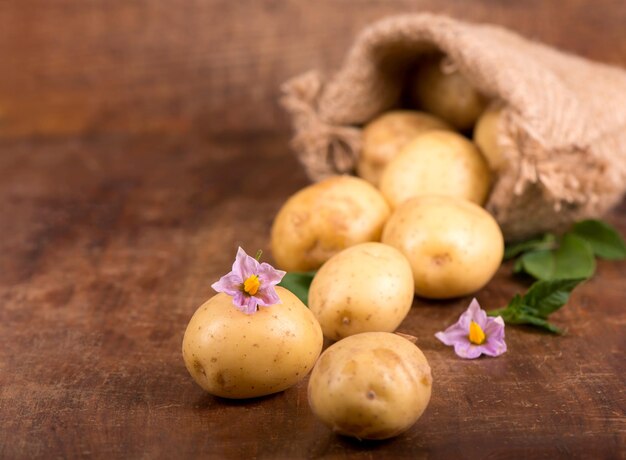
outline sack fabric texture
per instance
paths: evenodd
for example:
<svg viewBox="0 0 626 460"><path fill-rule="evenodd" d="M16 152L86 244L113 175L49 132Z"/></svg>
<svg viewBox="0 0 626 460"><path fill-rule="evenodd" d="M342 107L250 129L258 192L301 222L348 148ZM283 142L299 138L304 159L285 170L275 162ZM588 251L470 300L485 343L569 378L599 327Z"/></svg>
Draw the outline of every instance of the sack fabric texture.
<svg viewBox="0 0 626 460"><path fill-rule="evenodd" d="M338 72L326 80L314 70L284 83L282 104L291 115L295 132L292 144L309 177L315 181L334 175L353 172L360 151L361 126L385 111L398 106L405 76L422 54L438 51L444 53L473 86L484 95L500 102L503 107L497 130L498 143L506 164L495 179L486 207L499 223L507 240L516 240L546 231L561 231L573 222L584 218L600 216L620 201L626 189L626 71L594 62L543 45L496 26L473 24L434 14L415 14L391 17L372 24L360 33Z"/></svg>

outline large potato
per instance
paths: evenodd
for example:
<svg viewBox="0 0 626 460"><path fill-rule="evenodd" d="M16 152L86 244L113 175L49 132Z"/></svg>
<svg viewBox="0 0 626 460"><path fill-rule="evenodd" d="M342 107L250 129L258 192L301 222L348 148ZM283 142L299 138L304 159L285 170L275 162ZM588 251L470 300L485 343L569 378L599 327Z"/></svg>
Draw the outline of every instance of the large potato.
<svg viewBox="0 0 626 460"><path fill-rule="evenodd" d="M412 272L408 261L396 248L379 243L363 243L344 250L330 258L320 269L313 279L309 292L309 307L320 323L324 335L333 340L337 340L360 332L379 331L391 332L396 329L409 312L414 297Z"/></svg>
<svg viewBox="0 0 626 460"><path fill-rule="evenodd" d="M430 131L419 136L405 146L397 157L391 161L383 173L380 185L380 189L383 195L394 208L411 198L424 195L446 195L463 198L479 204L484 202L489 192L491 179L487 163L475 145L459 134L448 131Z"/></svg>
<svg viewBox="0 0 626 460"><path fill-rule="evenodd" d="M481 115L476 124L473 136L474 142L479 148L485 157L490 168L494 171L499 171L503 166L505 162L498 141L498 128L501 116L501 109L496 107L490 107Z"/></svg>
<svg viewBox="0 0 626 460"><path fill-rule="evenodd" d="M276 217L271 230L271 245L274 258L280 268L287 271L303 271L317 269L332 256L343 249L356 244L371 241L378 241L384 224L390 213L389 206L378 190L365 180L349 176L336 176L306 187L287 200Z"/></svg>
<svg viewBox="0 0 626 460"><path fill-rule="evenodd" d="M323 337L319 324L313 315L297 297L283 287L276 287L276 291L282 303L267 307L260 307L256 313L248 315L238 310L233 306L231 297L221 292L211 298L196 311L188 324L183 341L183 356L186 367L196 382L210 394L227 398L247 398L265 395L281 391L295 384L305 377L316 361L322 349Z"/></svg>
<svg viewBox="0 0 626 460"><path fill-rule="evenodd" d="M503 235L494 218L482 208L468 201L441 196L431 196L411 199L398 208L392 215L385 227L382 238L383 243L396 247L406 256L412 267L416 294L428 298L450 298L470 294L484 286L493 276L501 263L504 247Z"/></svg>
<svg viewBox="0 0 626 460"><path fill-rule="evenodd" d="M448 130L452 128L443 121L431 115L422 112L405 110L397 110L384 113L367 124L363 129L363 141L362 148L357 165L357 174L377 186L380 180L380 176L387 165L400 151L406 144L418 135L424 132L437 129Z"/></svg>
<svg viewBox="0 0 626 460"><path fill-rule="evenodd" d="M445 57L437 56L432 56L423 59L413 76L410 91L414 104L418 108L436 115L456 128L461 131L470 130L486 106L487 101L479 92L475 90L462 74L457 71Z"/></svg>
<svg viewBox="0 0 626 460"><path fill-rule="evenodd" d="M431 370L425 357L419 348L406 339L395 334L383 332L369 332L351 336L332 345L323 353L312 371L308 388L309 403L313 413L337 433L364 439L386 439L397 435L409 429L423 413L430 400L432 383Z"/></svg>

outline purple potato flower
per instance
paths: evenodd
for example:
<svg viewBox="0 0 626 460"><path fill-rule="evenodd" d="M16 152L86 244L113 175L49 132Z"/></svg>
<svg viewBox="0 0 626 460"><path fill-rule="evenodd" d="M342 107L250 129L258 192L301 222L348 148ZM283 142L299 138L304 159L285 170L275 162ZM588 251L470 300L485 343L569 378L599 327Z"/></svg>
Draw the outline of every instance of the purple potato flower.
<svg viewBox="0 0 626 460"><path fill-rule="evenodd" d="M505 335L505 325L501 316L494 318L488 317L485 311L481 309L478 301L474 298L465 312L460 316L458 321L444 331L436 333L435 337L448 346L454 346L455 353L461 358L472 359L478 358L482 354L490 356L499 356L508 350L504 339Z"/></svg>
<svg viewBox="0 0 626 460"><path fill-rule="evenodd" d="M221 277L219 281L212 284L212 288L216 291L225 293L233 297L233 305L239 310L247 314L251 314L257 311L257 306L269 306L281 303L274 286L281 281L286 272L274 269L270 264L260 262L248 254L239 246L231 272Z"/></svg>

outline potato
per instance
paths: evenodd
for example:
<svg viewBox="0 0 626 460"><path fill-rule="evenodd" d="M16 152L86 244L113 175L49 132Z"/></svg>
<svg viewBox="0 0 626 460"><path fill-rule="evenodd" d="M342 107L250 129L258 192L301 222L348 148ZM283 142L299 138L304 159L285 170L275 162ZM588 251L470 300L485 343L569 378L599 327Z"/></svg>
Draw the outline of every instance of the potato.
<svg viewBox="0 0 626 460"><path fill-rule="evenodd" d="M391 332L395 330L409 312L414 297L412 272L408 261L396 248L379 243L372 242L360 244L344 250L330 258L320 269L312 281L309 292L309 308L318 320L326 337L336 340L361 332L378 331Z"/></svg>
<svg viewBox="0 0 626 460"><path fill-rule="evenodd" d="M377 187L382 173L386 166L408 142L421 133L435 129L450 130L450 126L441 120L431 115L422 112L405 110L398 110L385 113L368 123L363 129L363 143L357 166L357 174Z"/></svg>
<svg viewBox="0 0 626 460"><path fill-rule="evenodd" d="M463 198L479 204L484 202L489 192L491 179L487 163L475 145L459 134L447 131L430 131L419 136L405 146L397 157L391 161L383 173L380 185L381 192L393 209L412 197L426 195L446 195Z"/></svg>
<svg viewBox="0 0 626 460"><path fill-rule="evenodd" d="M416 107L439 117L453 126L458 130L462 131L471 129L487 104L486 99L477 91L471 85L461 73L453 67L448 59L437 55L424 58L420 63L412 78L409 89L412 100Z"/></svg>
<svg viewBox="0 0 626 460"><path fill-rule="evenodd" d="M319 324L313 315L297 297L283 287L276 287L276 291L282 303L267 307L260 307L256 313L248 315L238 310L233 306L231 297L220 292L206 302L195 312L188 325L183 340L183 355L186 367L196 382L210 394L227 398L245 398L256 397L281 391L295 384L306 376L316 361L322 349L323 337Z"/></svg>
<svg viewBox="0 0 626 460"><path fill-rule="evenodd" d="M288 199L275 218L271 232L271 245L274 258L279 267L287 271L303 271L317 269L327 260L339 251L353 245L370 241L378 241L384 224L390 213L389 206L378 190L365 180L349 176L336 176L306 187Z"/></svg>
<svg viewBox="0 0 626 460"><path fill-rule="evenodd" d="M473 293L485 285L494 275L502 261L504 242L500 228L492 216L482 208L468 201L442 196L426 196L412 199L406 202L393 213L385 227L382 238L383 243L396 247L406 256L412 267L416 294L423 297L436 299L457 297Z"/></svg>
<svg viewBox="0 0 626 460"><path fill-rule="evenodd" d="M481 115L476 124L473 137L475 143L479 148L486 159L489 166L492 171L497 171L501 170L504 164L504 160L498 142L498 127L501 116L501 109L496 107L490 107Z"/></svg>
<svg viewBox="0 0 626 460"><path fill-rule="evenodd" d="M423 413L430 401L432 382L430 366L420 349L408 340L398 335L385 332L368 332L351 336L332 345L323 353L312 371L308 387L308 400L313 413L337 433L364 439L386 439L397 435L409 429Z"/></svg>

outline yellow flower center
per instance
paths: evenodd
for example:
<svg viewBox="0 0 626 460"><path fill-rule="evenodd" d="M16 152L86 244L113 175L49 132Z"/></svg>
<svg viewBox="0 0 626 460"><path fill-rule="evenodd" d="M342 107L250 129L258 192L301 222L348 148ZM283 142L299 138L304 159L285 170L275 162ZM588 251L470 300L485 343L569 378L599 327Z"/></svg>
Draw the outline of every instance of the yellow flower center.
<svg viewBox="0 0 626 460"><path fill-rule="evenodd" d="M475 322L471 321L469 329L469 339L472 344L480 345L485 342L486 337L484 332L480 326Z"/></svg>
<svg viewBox="0 0 626 460"><path fill-rule="evenodd" d="M251 275L251 276L247 278L244 282L243 287L245 292L250 295L253 296L257 293L260 286L260 282L257 275Z"/></svg>

